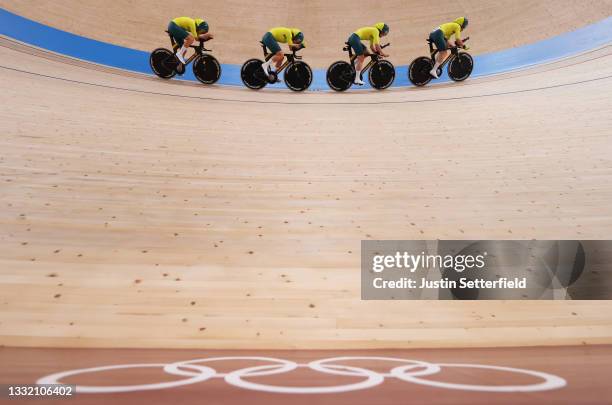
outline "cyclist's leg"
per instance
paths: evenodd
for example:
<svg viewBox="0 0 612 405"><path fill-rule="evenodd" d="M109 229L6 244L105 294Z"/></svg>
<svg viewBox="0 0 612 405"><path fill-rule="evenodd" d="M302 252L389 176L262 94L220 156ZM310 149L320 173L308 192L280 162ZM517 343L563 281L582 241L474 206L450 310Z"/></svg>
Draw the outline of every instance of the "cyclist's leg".
<svg viewBox="0 0 612 405"><path fill-rule="evenodd" d="M281 65L284 58L284 55L280 46L276 40L270 32L268 32L263 36L262 41L264 44L270 51L273 55L269 60L262 65L262 67L267 74L269 66L270 68L273 62L277 70Z"/></svg>
<svg viewBox="0 0 612 405"><path fill-rule="evenodd" d="M275 65L275 70L278 70L281 66L284 59L284 53L281 51L280 51L275 54L274 55L270 60L272 60Z"/></svg>
<svg viewBox="0 0 612 405"><path fill-rule="evenodd" d="M355 68L356 72L355 81L356 84L363 84L363 82L360 78L361 72L363 68L363 65L365 57L365 52L366 48L357 34L354 33L349 37L348 42L353 50L356 56L356 64Z"/></svg>
<svg viewBox="0 0 612 405"><path fill-rule="evenodd" d="M176 42L179 48L177 52L177 56L182 63L186 63L184 58L186 51L193 42L195 38L185 30L172 21L168 24L168 31L172 36Z"/></svg>
<svg viewBox="0 0 612 405"><path fill-rule="evenodd" d="M440 29L433 31L430 35L430 39L435 44L438 51L433 69L430 72L433 77L438 78L437 71L441 64L445 61L448 56L448 45L443 33Z"/></svg>
<svg viewBox="0 0 612 405"><path fill-rule="evenodd" d="M184 44L184 48L188 49L195 41L195 39L190 33L185 40Z"/></svg>
<svg viewBox="0 0 612 405"><path fill-rule="evenodd" d="M187 37L187 32L172 21L171 21L168 26L167 30L169 34L170 34L180 49L183 46L185 38Z"/></svg>

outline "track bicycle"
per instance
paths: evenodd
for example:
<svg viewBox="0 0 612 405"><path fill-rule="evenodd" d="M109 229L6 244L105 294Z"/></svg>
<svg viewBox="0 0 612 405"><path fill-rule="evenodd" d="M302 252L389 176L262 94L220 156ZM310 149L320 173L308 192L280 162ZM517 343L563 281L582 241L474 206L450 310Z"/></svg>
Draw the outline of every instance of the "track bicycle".
<svg viewBox="0 0 612 405"><path fill-rule="evenodd" d="M349 62L343 61L334 62L327 70L327 82L330 88L340 92L349 89L353 84L356 76L355 61L357 57L353 52L352 48L347 41L342 50L349 53ZM361 79L364 73L369 71L368 79L371 86L376 89L381 90L388 88L393 82L395 78L395 69L392 63L375 53L369 53L370 60L362 70ZM380 47L384 49L389 46L389 43Z"/></svg>
<svg viewBox="0 0 612 405"><path fill-rule="evenodd" d="M215 57L207 53L213 51L204 47L204 41L200 40L198 45L191 46L195 51L193 55L183 64L177 59L176 52L180 48L170 33L166 31L169 35L173 50L171 51L165 48L157 48L151 54L149 59L152 70L159 78L169 79L173 77L177 74L182 76L185 72L186 66L193 62L192 68L194 75L202 84L213 84L217 82L221 75L221 65Z"/></svg>
<svg viewBox="0 0 612 405"><path fill-rule="evenodd" d="M284 54L285 58L283 63L277 71L271 71L266 75L262 67L263 63L271 58L273 54L268 52L266 45L260 41L263 51L265 61L255 58L247 60L243 65L241 69L241 78L245 86L254 90L258 90L264 87L268 84L273 84L280 81L278 78L279 74L284 71L284 81L289 89L299 92L308 89L312 82L313 78L313 74L312 70L308 64L302 61L302 56L297 55L298 50L292 50L292 52Z"/></svg>
<svg viewBox="0 0 612 405"><path fill-rule="evenodd" d="M451 79L456 82L460 82L465 80L471 75L474 65L474 61L471 55L461 48L455 46L448 48L451 52L449 56L439 67L437 73L439 77L442 75L443 68L448 64L448 74ZM410 65L409 70L409 80L415 85L420 87L424 86L434 79L430 73L435 64L435 60L439 50L435 49L431 40L427 39L430 50L430 57L423 56L415 59ZM467 42L469 37L462 41Z"/></svg>

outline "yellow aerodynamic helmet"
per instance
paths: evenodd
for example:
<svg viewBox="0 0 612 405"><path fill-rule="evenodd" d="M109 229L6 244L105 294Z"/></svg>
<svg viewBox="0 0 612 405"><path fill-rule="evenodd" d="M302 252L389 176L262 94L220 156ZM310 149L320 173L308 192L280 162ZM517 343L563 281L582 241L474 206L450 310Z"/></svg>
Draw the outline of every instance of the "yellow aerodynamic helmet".
<svg viewBox="0 0 612 405"><path fill-rule="evenodd" d="M301 43L304 41L304 35L302 31L300 29L296 28L292 28L291 30L292 36L292 40Z"/></svg>
<svg viewBox="0 0 612 405"><path fill-rule="evenodd" d="M467 17L460 17L456 19L453 21L462 27L461 28L463 31L468 25L468 21Z"/></svg>
<svg viewBox="0 0 612 405"><path fill-rule="evenodd" d="M203 32L207 33L209 30L209 26L207 22L202 19L198 19L200 18L196 19L195 20L196 30L199 32Z"/></svg>
<svg viewBox="0 0 612 405"><path fill-rule="evenodd" d="M374 24L374 27L378 29L380 33L387 34L389 33L389 26L385 23L381 22Z"/></svg>

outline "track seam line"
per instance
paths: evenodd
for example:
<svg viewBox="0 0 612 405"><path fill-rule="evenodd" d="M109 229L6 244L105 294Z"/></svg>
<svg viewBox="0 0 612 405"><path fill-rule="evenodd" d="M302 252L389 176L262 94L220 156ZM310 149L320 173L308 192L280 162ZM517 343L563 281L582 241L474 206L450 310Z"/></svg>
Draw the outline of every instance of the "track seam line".
<svg viewBox="0 0 612 405"><path fill-rule="evenodd" d="M611 75L580 81L536 88L469 96L418 100L387 101L367 102L297 102L275 101L242 100L208 97L192 96L150 91L125 88L75 80L32 72L0 65L0 68L11 71L71 83L103 88L136 93L180 98L210 101L242 103L254 104L295 105L380 105L403 104L413 104L433 102L450 101L482 98L525 93L561 88L594 82L612 78Z"/></svg>
<svg viewBox="0 0 612 405"><path fill-rule="evenodd" d="M0 34L0 47L35 57L39 57L50 61L75 67L123 77L129 77L149 82L156 82L157 77L153 75L100 64L82 59L76 58L25 43ZM528 72L541 67L559 64L583 57L590 54L603 51L612 46L612 44L606 44L599 47L562 58L520 68L512 69L508 71L482 75L473 77L469 85L474 85L515 79L518 73L521 77L534 75L563 69L587 63L596 60L612 56L612 54L608 53L592 58L556 67L552 67L534 72ZM194 81L179 78L167 84L177 86L200 87L200 84ZM430 87L436 89L445 88L453 85L452 82L432 83ZM390 93L415 88L410 84L405 86L396 86L389 89ZM217 84L220 88L231 89L244 89L241 85ZM252 101L227 99L205 98L209 100L244 102L256 102ZM352 94L364 94L372 90L353 89ZM310 94L331 93L330 89L325 90L312 90ZM292 94L284 89L266 89L270 92L276 92ZM372 103L332 103L326 103L332 105L361 104L374 104ZM162 95L173 96L168 93L158 93ZM288 103L290 104L307 104L309 103ZM88 84L86 81L81 83ZM123 88L118 89L130 90Z"/></svg>

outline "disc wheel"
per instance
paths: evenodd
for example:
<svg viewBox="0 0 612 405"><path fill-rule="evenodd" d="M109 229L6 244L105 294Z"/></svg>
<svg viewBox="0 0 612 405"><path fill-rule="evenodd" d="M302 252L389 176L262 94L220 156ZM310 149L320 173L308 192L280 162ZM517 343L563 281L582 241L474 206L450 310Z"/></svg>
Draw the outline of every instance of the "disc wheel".
<svg viewBox="0 0 612 405"><path fill-rule="evenodd" d="M266 86L267 82L267 78L262 70L262 66L263 62L258 59L251 59L244 63L241 69L241 78L245 86L251 89L257 90L262 88Z"/></svg>
<svg viewBox="0 0 612 405"><path fill-rule="evenodd" d="M474 66L474 62L472 56L465 52L461 52L449 63L448 70L449 77L453 80L457 82L463 81L467 79L471 74Z"/></svg>
<svg viewBox="0 0 612 405"><path fill-rule="evenodd" d="M292 63L287 67L285 71L284 78L285 83L289 89L299 92L308 89L312 82L313 76L312 70L308 64L301 61L297 61Z"/></svg>
<svg viewBox="0 0 612 405"><path fill-rule="evenodd" d="M376 89L381 90L386 89L391 86L394 81L395 77L395 69L392 63L386 60L379 60L372 66L369 72L369 81L371 86Z"/></svg>
<svg viewBox="0 0 612 405"><path fill-rule="evenodd" d="M178 65L178 61L175 56L170 50L163 48L158 48L153 51L150 55L150 59L149 60L151 69L158 77L166 79L170 79L176 75L176 69Z"/></svg>
<svg viewBox="0 0 612 405"><path fill-rule="evenodd" d="M350 64L344 61L337 61L328 68L326 78L327 78L327 82L330 88L336 91L342 92L350 88L354 81L356 73L354 67Z"/></svg>
<svg viewBox="0 0 612 405"><path fill-rule="evenodd" d="M211 55L204 54L196 58L193 63L193 71L194 75L201 83L206 84L212 84L216 83L219 79L221 75L221 66L216 58Z"/></svg>
<svg viewBox="0 0 612 405"><path fill-rule="evenodd" d="M412 62L409 68L409 80L416 86L423 86L429 83L433 78L430 74L430 72L433 68L433 63L431 59L426 57L419 57Z"/></svg>

